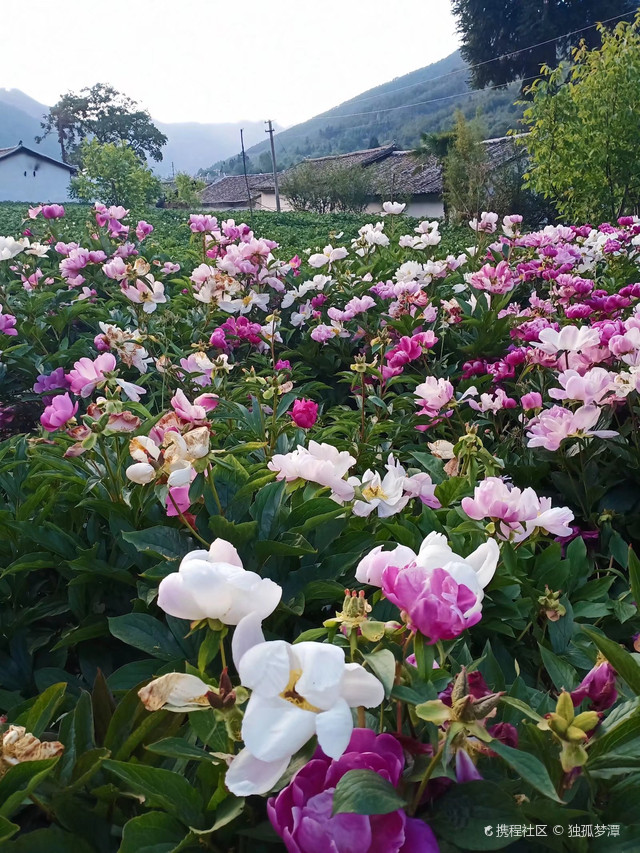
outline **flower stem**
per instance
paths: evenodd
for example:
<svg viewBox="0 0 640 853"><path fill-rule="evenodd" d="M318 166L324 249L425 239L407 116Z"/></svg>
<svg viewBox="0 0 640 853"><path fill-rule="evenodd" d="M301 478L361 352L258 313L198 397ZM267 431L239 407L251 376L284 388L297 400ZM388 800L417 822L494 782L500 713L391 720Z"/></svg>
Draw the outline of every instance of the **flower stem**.
<svg viewBox="0 0 640 853"><path fill-rule="evenodd" d="M429 780L444 751L444 740L443 742L429 764L418 788L411 807L410 812L411 815L415 814L423 795Z"/></svg>

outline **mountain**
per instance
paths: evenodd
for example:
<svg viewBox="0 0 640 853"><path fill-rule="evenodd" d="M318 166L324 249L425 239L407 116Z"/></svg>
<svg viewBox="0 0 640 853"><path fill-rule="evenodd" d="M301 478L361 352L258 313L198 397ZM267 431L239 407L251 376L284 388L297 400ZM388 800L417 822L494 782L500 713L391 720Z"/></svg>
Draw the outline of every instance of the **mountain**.
<svg viewBox="0 0 640 853"><path fill-rule="evenodd" d="M173 171L183 171L193 174L209 163L231 156L238 150L240 143L240 128L244 128L245 145L255 145L265 137L265 126L263 122L247 121L236 123L199 123L195 122L177 123L153 122L169 139L163 150L163 160L157 164L152 163L153 170L163 177L171 175ZM38 146L33 138L41 132L40 121L49 108L17 89L0 89L0 148L14 146L21 140L24 144L52 157L60 158L60 149L55 138L51 135Z"/></svg>
<svg viewBox="0 0 640 853"><path fill-rule="evenodd" d="M468 84L469 69L458 50L444 59L369 90L307 121L284 130L275 136L278 167L286 167L307 157L317 157L348 152L393 142L402 148L412 148L419 142L421 134L452 129L455 111L459 109L470 119L479 111L486 127L488 138L504 135L508 129L516 127L521 110L513 104L519 95L519 85L513 84L503 89L472 90ZM264 171L269 144L267 140L248 149L247 153L253 171ZM238 167L238 156L215 166L225 171L236 171Z"/></svg>
<svg viewBox="0 0 640 853"><path fill-rule="evenodd" d="M36 145L34 138L41 131L40 124L40 118L48 111L48 107L31 98L19 90L15 89L0 89L0 148L17 145L20 140L28 147L41 151L46 155L59 158L59 147L54 137L49 137L40 145Z"/></svg>
<svg viewBox="0 0 640 853"><path fill-rule="evenodd" d="M238 123L214 123L204 124L195 122L177 123L165 123L157 121L153 123L169 138L163 150L163 159L161 163L154 166L154 171L163 176L169 176L174 170L194 174L208 164L232 155L240 148L240 128L244 129L245 146L255 145L265 137L265 126L263 122L255 121L246 121Z"/></svg>

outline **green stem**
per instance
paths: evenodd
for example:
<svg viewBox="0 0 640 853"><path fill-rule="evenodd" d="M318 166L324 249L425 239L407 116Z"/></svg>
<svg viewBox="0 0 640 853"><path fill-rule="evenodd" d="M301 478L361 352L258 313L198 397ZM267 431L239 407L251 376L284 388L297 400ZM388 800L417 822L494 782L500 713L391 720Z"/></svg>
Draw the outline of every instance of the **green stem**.
<svg viewBox="0 0 640 853"><path fill-rule="evenodd" d="M419 805L429 780L443 753L444 749L444 740L443 742L429 764L418 788L409 813L414 815Z"/></svg>
<svg viewBox="0 0 640 853"><path fill-rule="evenodd" d="M195 538L209 550L210 544L205 539L201 537L195 529L189 522L179 508L169 489L168 494L170 500L177 512L179 517Z"/></svg>

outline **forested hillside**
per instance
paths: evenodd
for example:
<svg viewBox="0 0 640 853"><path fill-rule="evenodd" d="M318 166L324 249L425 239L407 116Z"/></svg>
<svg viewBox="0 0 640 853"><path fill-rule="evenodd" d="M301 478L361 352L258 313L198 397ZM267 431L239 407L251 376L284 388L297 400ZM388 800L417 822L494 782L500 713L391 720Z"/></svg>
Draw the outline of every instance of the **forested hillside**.
<svg viewBox="0 0 640 853"><path fill-rule="evenodd" d="M367 91L308 121L294 126L276 135L276 155L279 167L286 167L306 157L317 157L372 147L393 141L403 148L415 147L423 132L436 132L451 129L456 109L461 109L468 118L481 113L489 137L504 135L507 130L516 126L521 109L513 104L519 95L518 83L502 89L471 90L468 82L469 74L466 63L457 51L444 59ZM266 140L247 150L249 171L267 171L270 167L269 144ZM239 173L242 169L241 156L214 165L229 173Z"/></svg>

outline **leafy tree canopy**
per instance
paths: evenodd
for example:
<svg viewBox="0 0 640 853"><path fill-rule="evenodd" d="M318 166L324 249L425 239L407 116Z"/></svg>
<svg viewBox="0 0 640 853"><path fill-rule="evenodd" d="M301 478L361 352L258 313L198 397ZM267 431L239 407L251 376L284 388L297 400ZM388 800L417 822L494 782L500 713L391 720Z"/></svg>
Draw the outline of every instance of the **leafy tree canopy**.
<svg viewBox="0 0 640 853"><path fill-rule="evenodd" d="M103 144L94 138L82 142L79 152L83 168L71 182L71 195L82 201L98 201L108 205L121 205L130 209L139 209L157 200L160 193L160 183L156 176L142 163L131 146L124 141Z"/></svg>
<svg viewBox="0 0 640 853"><path fill-rule="evenodd" d="M557 69L543 68L543 77L531 87L532 103L525 112L523 121L530 132L523 141L529 153L530 166L525 178L529 187L554 202L561 216L573 221L612 220L624 213L637 211L640 204L640 177L637 166L637 157L640 144L640 14L634 24L620 23L612 31L601 27L602 47L590 50L585 43L574 52L574 64L570 71L562 63Z"/></svg>
<svg viewBox="0 0 640 853"><path fill-rule="evenodd" d="M79 162L80 145L86 138L92 138L101 144L118 142L124 140L140 159L150 158L156 161L162 160L162 148L168 139L153 123L148 111L142 110L137 102L108 85L98 83L93 86L84 88L77 94L68 92L52 107L41 123L43 132L35 141L40 142L51 133L56 133L61 149L62 157L65 162Z"/></svg>
<svg viewBox="0 0 640 853"><path fill-rule="evenodd" d="M630 0L528 0L522 3L511 0L453 0L453 10L458 20L458 28L462 38L461 52L466 60L475 67L472 71L472 82L475 88L506 84L517 79L530 79L537 76L542 65L554 66L570 55L571 48L582 37L589 48L599 44L599 34L595 27L578 35L566 37L565 34L628 12L632 15L638 4Z"/></svg>

